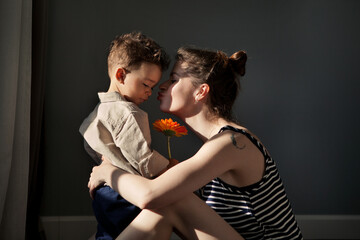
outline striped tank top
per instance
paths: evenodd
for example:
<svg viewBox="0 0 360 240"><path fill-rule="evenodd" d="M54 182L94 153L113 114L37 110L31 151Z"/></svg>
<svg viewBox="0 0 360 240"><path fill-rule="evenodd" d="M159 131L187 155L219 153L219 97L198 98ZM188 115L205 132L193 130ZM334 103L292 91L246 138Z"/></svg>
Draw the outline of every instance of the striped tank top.
<svg viewBox="0 0 360 240"><path fill-rule="evenodd" d="M273 160L263 145L254 137L246 131L229 126L225 126L219 132L226 130L230 130L245 135L251 142L257 146L264 156L265 160L265 172L262 179L258 182L249 186L243 187L238 187L230 185L218 178L213 180L200 189L199 193L201 198L225 220L246 239L303 239L301 232L298 226L282 182L275 164Z"/></svg>

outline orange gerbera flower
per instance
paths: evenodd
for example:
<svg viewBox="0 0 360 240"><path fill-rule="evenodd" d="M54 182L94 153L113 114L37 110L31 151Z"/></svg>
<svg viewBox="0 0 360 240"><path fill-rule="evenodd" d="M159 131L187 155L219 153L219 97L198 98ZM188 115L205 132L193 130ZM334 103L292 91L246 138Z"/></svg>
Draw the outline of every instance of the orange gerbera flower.
<svg viewBox="0 0 360 240"><path fill-rule="evenodd" d="M173 136L180 137L184 135L187 135L187 129L183 126L182 126L178 123L170 118L168 119L164 119L156 120L153 124L154 128L158 131L163 133L165 136L169 136L171 137Z"/></svg>
<svg viewBox="0 0 360 240"><path fill-rule="evenodd" d="M178 123L170 118L168 119L164 119L156 120L153 124L154 128L158 131L163 133L166 137L167 135L167 145L168 149L169 159L171 159L170 140L170 138L174 136L179 137L186 135L187 135L187 129L183 126L182 126Z"/></svg>

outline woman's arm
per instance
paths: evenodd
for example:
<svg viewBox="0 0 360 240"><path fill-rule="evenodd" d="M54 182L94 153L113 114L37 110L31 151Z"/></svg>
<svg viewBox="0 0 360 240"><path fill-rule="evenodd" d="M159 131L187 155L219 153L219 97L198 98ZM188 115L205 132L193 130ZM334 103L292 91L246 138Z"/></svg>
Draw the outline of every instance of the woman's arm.
<svg viewBox="0 0 360 240"><path fill-rule="evenodd" d="M222 133L205 143L195 155L189 159L178 164L167 171L155 179L150 180L145 178L127 173L105 162L99 166L93 168L89 183L90 192L94 191L95 187L105 182L118 192L126 199L140 208L144 208L153 209L165 206L174 202L205 185L206 183L228 171L238 167L237 161L233 161L235 153L236 158L246 154L247 148L240 151L232 145L232 141L229 133Z"/></svg>

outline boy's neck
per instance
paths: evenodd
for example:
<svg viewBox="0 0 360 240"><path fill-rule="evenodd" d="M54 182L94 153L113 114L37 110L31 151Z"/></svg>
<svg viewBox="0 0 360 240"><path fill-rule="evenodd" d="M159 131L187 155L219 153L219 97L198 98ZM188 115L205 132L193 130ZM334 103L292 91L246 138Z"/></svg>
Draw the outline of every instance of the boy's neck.
<svg viewBox="0 0 360 240"><path fill-rule="evenodd" d="M120 90L116 85L116 84L113 83L113 81L111 81L110 85L107 92L118 92L121 96L122 94Z"/></svg>

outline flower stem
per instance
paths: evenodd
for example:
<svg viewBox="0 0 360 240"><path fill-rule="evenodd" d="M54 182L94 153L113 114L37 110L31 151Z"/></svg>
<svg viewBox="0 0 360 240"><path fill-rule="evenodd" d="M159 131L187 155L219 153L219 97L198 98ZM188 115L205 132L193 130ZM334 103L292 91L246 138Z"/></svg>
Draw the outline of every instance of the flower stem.
<svg viewBox="0 0 360 240"><path fill-rule="evenodd" d="M167 143L168 151L169 159L171 159L171 155L170 144L170 140L171 136L167 136Z"/></svg>

